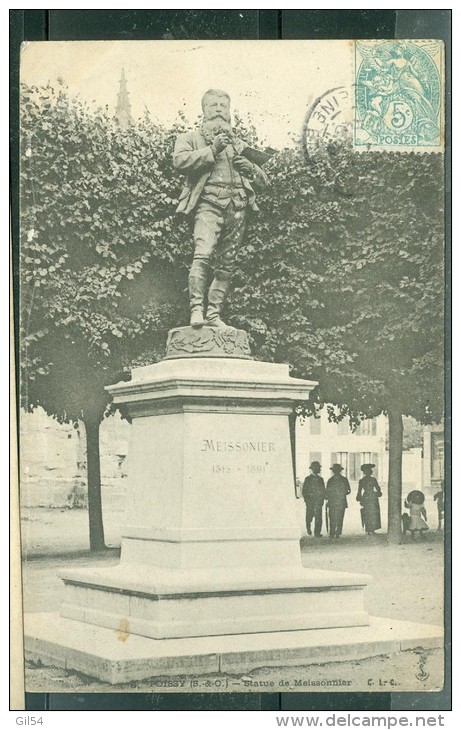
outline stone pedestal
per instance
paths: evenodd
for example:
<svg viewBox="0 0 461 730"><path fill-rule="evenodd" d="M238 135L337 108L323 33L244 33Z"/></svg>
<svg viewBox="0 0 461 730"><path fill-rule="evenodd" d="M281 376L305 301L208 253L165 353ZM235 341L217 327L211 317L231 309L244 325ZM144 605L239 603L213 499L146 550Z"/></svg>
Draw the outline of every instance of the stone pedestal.
<svg viewBox="0 0 461 730"><path fill-rule="evenodd" d="M186 350L175 349L181 356L132 370L132 380L108 387L115 403L132 417L132 435L128 458L128 484L120 566L114 569L65 572L66 598L62 610L63 617L157 639L366 625L369 619L362 602L366 576L325 571L310 571L302 567L299 541L301 537L295 511L294 484L288 417L295 402L305 400L316 383L289 377L288 366L246 359L245 333L220 338L213 334L213 347L228 347L231 357L203 356L200 342L211 343L205 328L197 333L188 327L170 332L168 358L176 335Z"/></svg>
<svg viewBox="0 0 461 730"><path fill-rule="evenodd" d="M230 327L222 329L206 326L196 329L189 327L180 327L170 330L168 335L165 360L203 356L236 359L252 359L248 338L248 334L244 331Z"/></svg>
<svg viewBox="0 0 461 730"><path fill-rule="evenodd" d="M380 655L439 650L443 643L443 628L367 617L363 602L367 576L305 569L301 562L288 419L295 402L305 400L316 383L289 377L288 366L250 360L247 334L233 330L225 332L181 328L170 333L165 361L133 370L131 383L120 383L109 388L115 402L133 418L128 468L129 479L120 564L114 568L66 571L62 576L66 585L61 614L33 614L25 616L25 653L31 660L79 671L113 684L162 675L174 677L171 687L186 687L186 676L217 675L212 687L228 687L227 674L233 675L229 689L245 689L234 677L260 667L285 667L289 677L289 666L353 660ZM160 686L171 686L163 679Z"/></svg>

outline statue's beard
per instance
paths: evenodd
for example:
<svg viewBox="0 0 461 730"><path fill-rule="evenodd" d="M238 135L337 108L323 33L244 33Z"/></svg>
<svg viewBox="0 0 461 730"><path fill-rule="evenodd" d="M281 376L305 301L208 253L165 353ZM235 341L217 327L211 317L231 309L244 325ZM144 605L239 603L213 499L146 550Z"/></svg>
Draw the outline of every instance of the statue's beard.
<svg viewBox="0 0 461 730"><path fill-rule="evenodd" d="M229 143L232 143L233 138L232 127L229 118L225 119L220 115L216 115L212 118L204 119L201 126L202 133L206 139L212 141L215 136L220 133L225 132L229 135Z"/></svg>

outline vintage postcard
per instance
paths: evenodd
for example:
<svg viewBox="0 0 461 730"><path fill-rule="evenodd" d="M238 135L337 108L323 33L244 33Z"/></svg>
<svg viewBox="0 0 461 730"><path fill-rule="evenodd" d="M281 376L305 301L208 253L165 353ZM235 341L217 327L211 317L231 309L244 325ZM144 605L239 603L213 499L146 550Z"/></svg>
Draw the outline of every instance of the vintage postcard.
<svg viewBox="0 0 461 730"><path fill-rule="evenodd" d="M20 449L20 509L23 570L25 685L29 692L339 692L437 692L444 687L444 118L444 45L433 40L54 42L24 43L21 50Z"/></svg>

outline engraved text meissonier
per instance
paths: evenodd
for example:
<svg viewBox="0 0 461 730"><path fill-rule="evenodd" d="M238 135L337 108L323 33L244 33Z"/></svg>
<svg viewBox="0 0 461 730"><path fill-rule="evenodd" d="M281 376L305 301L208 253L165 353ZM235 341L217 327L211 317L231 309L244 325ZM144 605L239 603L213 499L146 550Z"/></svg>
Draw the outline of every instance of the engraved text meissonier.
<svg viewBox="0 0 461 730"><path fill-rule="evenodd" d="M225 441L209 439L203 439L200 451L204 452L208 451L217 452L275 452L275 442L257 441Z"/></svg>

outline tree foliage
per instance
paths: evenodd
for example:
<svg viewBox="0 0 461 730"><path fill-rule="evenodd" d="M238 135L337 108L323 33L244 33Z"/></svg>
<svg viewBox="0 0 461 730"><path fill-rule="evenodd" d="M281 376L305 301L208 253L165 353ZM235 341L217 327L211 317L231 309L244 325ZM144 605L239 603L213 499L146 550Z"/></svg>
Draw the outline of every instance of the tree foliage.
<svg viewBox="0 0 461 730"><path fill-rule="evenodd" d="M403 449L404 451L416 448L423 448L424 429L423 426L411 417L405 417L403 420L404 431L403 438Z"/></svg>
<svg viewBox="0 0 461 730"><path fill-rule="evenodd" d="M170 148L171 138L147 119L126 132L121 131L103 111L91 114L80 102L49 88L23 89L22 120L22 218L21 263L23 347L22 366L25 372L24 404L29 408L39 403L57 416L79 418L84 401L77 391L75 401L57 395L56 402L46 405L51 396L49 376L56 372L58 359L79 365L77 372L94 368L105 379L103 374L122 369L127 362L128 352L143 346L142 334L153 331L153 348L160 317L165 328L179 316L163 286L165 270L179 290L183 270L172 262L178 263L177 251L181 230L172 226L175 186L171 181ZM86 403L86 408L101 407L99 403ZM136 279L137 287L129 287Z"/></svg>
<svg viewBox="0 0 461 730"><path fill-rule="evenodd" d="M240 287L234 292L233 310L239 313L238 321L250 330L260 353L268 359L289 360L296 374L320 381L311 398L318 403L326 404L332 421L348 416L354 422L383 413L389 416L389 504L388 527L390 539L400 541L403 415L412 416L423 424L442 420L444 398L444 268L443 159L436 154L355 153L348 144L343 143L320 149L312 157L304 157L298 152L288 149L271 161L273 186L261 203L263 215L240 253Z"/></svg>
<svg viewBox="0 0 461 730"><path fill-rule="evenodd" d="M396 402L402 413L423 421L439 420L443 407L443 224L442 159L437 155L378 153L356 154L346 143L321 149L310 158L293 149L282 151L265 167L272 183L268 192L258 201L263 213L254 222L239 255L239 268L230 305L231 321L250 330L259 357L289 361L298 375L313 377L321 382L314 395L318 402L338 404L332 418L345 413L369 417L385 412Z"/></svg>

